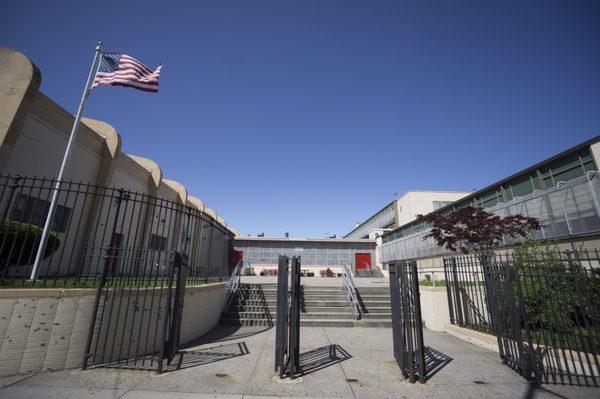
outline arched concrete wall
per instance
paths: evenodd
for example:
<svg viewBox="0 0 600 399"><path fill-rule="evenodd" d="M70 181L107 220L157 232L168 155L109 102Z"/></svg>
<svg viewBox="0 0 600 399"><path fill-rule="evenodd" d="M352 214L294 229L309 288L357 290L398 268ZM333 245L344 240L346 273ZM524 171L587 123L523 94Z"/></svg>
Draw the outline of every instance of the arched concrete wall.
<svg viewBox="0 0 600 399"><path fill-rule="evenodd" d="M0 47L0 173L15 173L48 177L53 177L57 173L74 119L72 115L38 90L42 77L38 68L23 54L8 48ZM151 196L158 196L162 193L167 197L188 206L192 206L204 212L227 229L227 222L196 197L189 195L184 185L176 181L164 178L162 170L156 162L143 156L126 154L121 151L122 139L117 130L106 122L83 117L67 172L66 178L102 186L116 186Z"/></svg>
<svg viewBox="0 0 600 399"><path fill-rule="evenodd" d="M23 54L11 49L4 47L0 47L0 169L4 169L4 162L7 158L5 152L6 144L14 143L16 136L20 131L30 107L33 99L38 90L41 80L41 74L38 68Z"/></svg>
<svg viewBox="0 0 600 399"><path fill-rule="evenodd" d="M161 169L159 165L154 161L148 158L130 154L127 154L128 156L148 171L150 172L150 179L154 193L149 194L152 195L156 195L161 182L163 178L163 174Z"/></svg>
<svg viewBox="0 0 600 399"><path fill-rule="evenodd" d="M198 198L194 196L190 195L188 197L188 202L189 202L199 210L203 212L205 209L205 207L202 201Z"/></svg>
<svg viewBox="0 0 600 399"><path fill-rule="evenodd" d="M186 189L184 185L176 181L168 179L163 179L163 182L172 189L178 193L179 199L182 204L186 204L187 202L188 194Z"/></svg>

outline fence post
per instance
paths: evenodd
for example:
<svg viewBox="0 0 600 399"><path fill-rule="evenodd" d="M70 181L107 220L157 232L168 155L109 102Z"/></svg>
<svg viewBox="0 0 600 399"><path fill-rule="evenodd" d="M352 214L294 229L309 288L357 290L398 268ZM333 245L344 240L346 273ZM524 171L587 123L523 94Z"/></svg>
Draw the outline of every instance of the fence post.
<svg viewBox="0 0 600 399"><path fill-rule="evenodd" d="M289 351L289 373L292 380L295 376L295 373L300 371L299 347L300 343L300 307L301 291L300 278L301 260L299 256L297 256L292 258L291 290L290 317Z"/></svg>
<svg viewBox="0 0 600 399"><path fill-rule="evenodd" d="M452 268L452 275L454 296L455 312L456 320L458 325L463 326L465 325L462 310L462 302L460 296L460 290L459 279L458 275L456 258L451 258Z"/></svg>
<svg viewBox="0 0 600 399"><path fill-rule="evenodd" d="M499 354L502 360L506 359L505 349L502 342L502 331L500 325L501 323L496 294L494 288L494 276L487 256L483 254L479 254L478 256L480 264L484 271L484 278L486 289L486 296L489 304L490 312L490 317L493 331L496 336L499 349Z"/></svg>
<svg viewBox="0 0 600 399"><path fill-rule="evenodd" d="M420 302L420 292L417 267L417 261L410 261L410 271L412 275L410 279L412 286L413 311L416 330L415 331L416 335L417 353L419 364L419 382L424 384L426 377L425 357L424 348L423 330L422 321L422 316Z"/></svg>
<svg viewBox="0 0 600 399"><path fill-rule="evenodd" d="M86 369L89 361L92 341L95 327L101 294L103 288L105 284L107 276L107 267L108 265L105 261L104 265L100 280L99 280L95 299L88 330L88 335L86 343L86 348L84 352L84 356L82 364L82 369Z"/></svg>
<svg viewBox="0 0 600 399"><path fill-rule="evenodd" d="M274 371L278 373L280 378L283 378L283 374L285 370L285 356L287 353L287 341L288 297L288 272L289 258L286 256L279 256L278 261L278 266L277 301L276 337L275 350L275 358Z"/></svg>
<svg viewBox="0 0 600 399"><path fill-rule="evenodd" d="M211 220L209 225L210 229L210 238L208 246L208 251L207 264L205 276L205 284L209 283L208 282L208 278L209 270L211 266L211 262L213 242L213 234L214 226L212 220Z"/></svg>
<svg viewBox="0 0 600 399"><path fill-rule="evenodd" d="M448 271L448 262L449 258L443 258L444 269L444 273L446 284L446 289L448 304L449 316L451 324L456 324L454 313L452 297L452 288L450 282L450 275Z"/></svg>
<svg viewBox="0 0 600 399"><path fill-rule="evenodd" d="M404 354L406 347L402 318L400 302L401 302L399 282L399 265L396 263L389 263L389 278L392 319L393 347L395 360L398 362L402 373L405 378L409 376L406 372Z"/></svg>

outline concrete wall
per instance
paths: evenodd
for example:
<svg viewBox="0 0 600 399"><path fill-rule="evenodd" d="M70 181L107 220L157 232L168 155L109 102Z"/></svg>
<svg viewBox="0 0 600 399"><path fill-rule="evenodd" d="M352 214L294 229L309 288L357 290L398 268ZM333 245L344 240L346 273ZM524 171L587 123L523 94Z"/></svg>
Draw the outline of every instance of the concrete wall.
<svg viewBox="0 0 600 399"><path fill-rule="evenodd" d="M0 360L0 376L50 370L57 370L81 367L95 296L95 289L0 289ZM225 303L225 295L224 282L204 286L188 287L185 294L181 338L181 343L186 343L201 336L216 326ZM153 334L150 330L142 334ZM112 345L111 341L102 345Z"/></svg>
<svg viewBox="0 0 600 399"><path fill-rule="evenodd" d="M456 201L470 194L470 192L416 191L409 191L396 201L397 211L397 216L396 227L401 226L414 220L415 220L417 214L427 214L433 211L433 201Z"/></svg>
<svg viewBox="0 0 600 399"><path fill-rule="evenodd" d="M444 331L446 324L450 323L446 287L434 287L420 286L421 308L423 324L428 329L434 331Z"/></svg>
<svg viewBox="0 0 600 399"><path fill-rule="evenodd" d="M11 49L0 47L0 173L53 178L57 176L73 122L75 117L38 90L42 77L40 72L26 56ZM121 137L113 127L104 122L83 117L65 176L66 180L71 180L103 186L113 186L153 196L163 197L196 208L195 203L187 203L186 199L187 193L184 187L178 183L164 179L159 166L149 159L127 155L121 152ZM227 227L227 222L216 213L212 216L222 227ZM180 195L182 191L186 192L185 196Z"/></svg>

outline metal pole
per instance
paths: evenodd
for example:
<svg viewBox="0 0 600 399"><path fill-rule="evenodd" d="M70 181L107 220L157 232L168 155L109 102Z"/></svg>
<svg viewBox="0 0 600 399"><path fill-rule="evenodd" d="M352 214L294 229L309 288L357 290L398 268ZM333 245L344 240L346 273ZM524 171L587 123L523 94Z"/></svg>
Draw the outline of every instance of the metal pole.
<svg viewBox="0 0 600 399"><path fill-rule="evenodd" d="M69 160L78 130L83 109L90 92L92 84L95 78L99 64L98 60L103 46L103 42L99 42L96 48L93 61L87 80L79 106L68 142L67 146L56 182L51 202L39 245L36 256L33 268L30 276L30 280L35 281L37 278L39 267L43 259L52 222L56 208L62 182L67 164Z"/></svg>

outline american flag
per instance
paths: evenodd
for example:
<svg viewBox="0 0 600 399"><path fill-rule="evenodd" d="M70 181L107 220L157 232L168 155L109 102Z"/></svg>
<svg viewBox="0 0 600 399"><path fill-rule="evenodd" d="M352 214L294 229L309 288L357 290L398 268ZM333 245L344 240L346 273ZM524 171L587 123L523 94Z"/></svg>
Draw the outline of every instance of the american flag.
<svg viewBox="0 0 600 399"><path fill-rule="evenodd" d="M100 62L98 69L92 88L102 85L109 86L119 86L130 87L149 92L158 92L159 77L162 65L159 66L153 71L134 58L128 55L120 53L103 53Z"/></svg>

